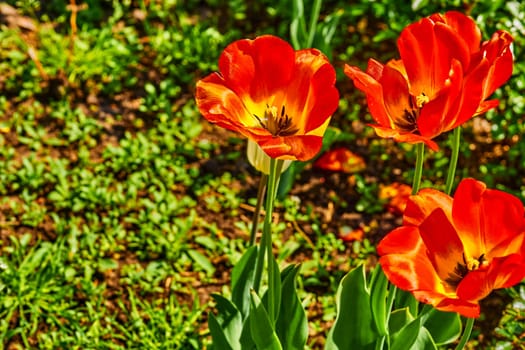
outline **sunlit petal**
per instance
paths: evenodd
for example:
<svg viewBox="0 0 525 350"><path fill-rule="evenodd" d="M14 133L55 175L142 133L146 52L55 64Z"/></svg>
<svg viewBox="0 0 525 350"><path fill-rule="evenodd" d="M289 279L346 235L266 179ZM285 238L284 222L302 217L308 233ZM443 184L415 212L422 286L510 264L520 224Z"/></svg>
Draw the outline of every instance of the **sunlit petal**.
<svg viewBox="0 0 525 350"><path fill-rule="evenodd" d="M433 189L422 189L416 195L410 196L404 213L404 220L403 225L411 225L418 226L435 210L439 208L447 215L447 218L451 219L452 198L444 193Z"/></svg>

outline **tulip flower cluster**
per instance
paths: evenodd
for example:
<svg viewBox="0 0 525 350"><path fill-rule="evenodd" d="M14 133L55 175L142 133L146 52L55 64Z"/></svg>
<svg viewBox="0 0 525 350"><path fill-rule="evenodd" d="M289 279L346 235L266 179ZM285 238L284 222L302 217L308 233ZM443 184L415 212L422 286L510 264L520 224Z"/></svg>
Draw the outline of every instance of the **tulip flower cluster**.
<svg viewBox="0 0 525 350"><path fill-rule="evenodd" d="M511 287L525 278L525 216L523 202L510 194L487 188L483 182L468 178L460 182L453 197L448 193L454 181L455 162L452 158L446 193L431 188L419 189L424 146L437 151L436 137L497 106L499 101L489 99L493 92L511 77L513 61L510 33L499 30L487 41L481 41L481 33L473 19L459 12L452 11L444 14L435 14L408 25L401 33L397 42L400 57L383 64L371 58L365 71L347 64L343 71L366 96L369 111L375 123L371 124L378 136L417 145L418 157L412 193L405 204L396 206L403 214L403 224L386 235L378 246L379 264L367 281L362 266L350 272L341 282L338 298L338 315L326 343L327 349L381 349L387 346L410 349L417 344L430 348L456 341L461 327L458 314L469 318L460 348L468 339L473 320L480 315L479 301L495 289ZM335 71L326 56L316 49L295 50L283 40L269 34L255 38L235 41L226 48L219 58L219 71L197 82L196 101L201 114L209 121L248 138L248 159L268 180L265 223L260 243L249 248L233 272L231 300L215 295L219 316L210 315L210 328L215 348L234 349L256 348L275 349L303 349L307 336L306 316L296 292L295 283L298 267L291 267L279 272L272 250L271 235L271 214L280 173L293 161L310 161L319 153L325 132L339 101ZM336 153L318 159L316 164L326 169L351 169L364 167L364 161L350 163L348 159L355 159L349 150L339 149ZM413 295L412 300L395 302L398 288ZM265 264L267 275L267 291L261 294L260 287ZM413 302L430 305L421 308Z"/></svg>

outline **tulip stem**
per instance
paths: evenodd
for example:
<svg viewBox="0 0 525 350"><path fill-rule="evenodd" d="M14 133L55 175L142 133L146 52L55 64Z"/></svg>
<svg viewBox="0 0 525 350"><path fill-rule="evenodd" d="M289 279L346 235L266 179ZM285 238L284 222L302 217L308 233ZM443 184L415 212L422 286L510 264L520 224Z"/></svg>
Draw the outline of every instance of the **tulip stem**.
<svg viewBox="0 0 525 350"><path fill-rule="evenodd" d="M458 161L460 141L461 133L461 127L456 127L453 132L452 150L446 182L445 190L446 194L450 195L453 185Z"/></svg>
<svg viewBox="0 0 525 350"><path fill-rule="evenodd" d="M464 331L459 343L455 349L456 350L461 350L463 349L470 338L470 337L475 319L476 318L467 318Z"/></svg>
<svg viewBox="0 0 525 350"><path fill-rule="evenodd" d="M252 246L255 244L256 233L259 226L259 219L263 201L264 201L266 184L268 180L268 175L262 173L259 183L257 197L257 201L255 209L253 214L249 245Z"/></svg>
<svg viewBox="0 0 525 350"><path fill-rule="evenodd" d="M423 168L424 158L424 150L425 144L423 143L418 143L416 146L416 162L412 188L412 195L416 195L420 188Z"/></svg>
<svg viewBox="0 0 525 350"><path fill-rule="evenodd" d="M267 190L264 221L262 235L256 263L254 279L254 289L257 294L259 292L265 256L267 257L268 285L268 307L267 311L271 322L273 323L275 319L276 288L274 284L275 278L274 273L271 230L272 216L277 189L278 181L281 173L282 167L284 161L271 158L270 163L270 170L267 182Z"/></svg>

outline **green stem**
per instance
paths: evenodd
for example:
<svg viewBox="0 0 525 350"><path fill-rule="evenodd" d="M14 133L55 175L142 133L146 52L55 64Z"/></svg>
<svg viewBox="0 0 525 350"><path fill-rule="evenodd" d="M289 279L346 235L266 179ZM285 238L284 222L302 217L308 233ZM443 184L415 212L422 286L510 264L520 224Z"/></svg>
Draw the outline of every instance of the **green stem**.
<svg viewBox="0 0 525 350"><path fill-rule="evenodd" d="M458 159L459 153L459 149L461 133L461 127L456 127L453 132L452 152L450 160L449 167L447 175L445 190L446 194L450 194L453 186Z"/></svg>
<svg viewBox="0 0 525 350"><path fill-rule="evenodd" d="M319 16L322 3L322 0L315 0L314 3L311 14L310 19L310 23L307 41L306 46L306 48L310 48L312 47L316 32L316 28Z"/></svg>
<svg viewBox="0 0 525 350"><path fill-rule="evenodd" d="M271 324L274 324L276 317L275 313L276 295L277 290L274 284L276 276L274 276L275 270L273 264L273 256L271 230L273 211L277 190L277 186L282 167L284 161L280 160L271 159L270 166L270 172L268 182L266 208L265 207L266 212L263 229L263 235L266 235L266 249L268 280L268 314ZM264 249L262 245L260 249Z"/></svg>
<svg viewBox="0 0 525 350"><path fill-rule="evenodd" d="M416 195L420 188L423 168L424 158L424 150L425 144L423 143L419 143L416 145L416 149L417 155L414 175L412 189L412 195Z"/></svg>
<svg viewBox="0 0 525 350"><path fill-rule="evenodd" d="M277 160L272 158L270 162L270 173L267 179L267 189L265 215L261 240L256 263L253 288L257 294L259 292L264 264L265 255L268 253L268 261L271 262L272 247L271 230L271 223L275 198L277 190L277 185L283 164L283 160ZM273 284L273 268L270 264L268 268L269 277L268 275L269 282L268 291L269 305L273 304L275 300Z"/></svg>
<svg viewBox="0 0 525 350"><path fill-rule="evenodd" d="M395 297L397 293L397 288L396 286L392 284L390 289L389 290L386 303L386 310L390 311L389 312L386 318L386 323L387 325L390 317L390 313L392 309L394 303Z"/></svg>
<svg viewBox="0 0 525 350"><path fill-rule="evenodd" d="M463 349L470 338L470 337L475 319L476 318L467 318L464 331L459 343L455 349L456 350L461 350Z"/></svg>
<svg viewBox="0 0 525 350"><path fill-rule="evenodd" d="M259 227L259 219L263 201L264 201L266 184L268 180L268 175L262 174L260 179L257 196L257 201L254 213L253 214L249 245L252 246L255 244L255 239L258 227Z"/></svg>

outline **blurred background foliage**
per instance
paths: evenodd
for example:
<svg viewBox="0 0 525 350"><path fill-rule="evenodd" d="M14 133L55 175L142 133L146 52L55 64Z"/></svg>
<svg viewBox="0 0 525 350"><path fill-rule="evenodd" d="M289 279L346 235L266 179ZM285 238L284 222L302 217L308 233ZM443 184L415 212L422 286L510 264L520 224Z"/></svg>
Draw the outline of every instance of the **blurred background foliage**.
<svg viewBox="0 0 525 350"><path fill-rule="evenodd" d="M309 1L248 0L8 0L0 5L0 338L7 349L94 348L203 349L209 341L205 315L213 307L208 294L228 289L230 271L242 252L247 236L259 176L244 160L244 140L210 125L198 115L193 99L195 81L216 70L221 50L233 40L269 33L295 43L293 28L312 17ZM339 110L334 114L326 147L346 146L366 161L366 170L351 174L331 174L303 163L292 179L289 195L277 206L281 220L276 233L281 260L302 262L300 284L310 319L310 349L322 348L325 333L335 316L333 294L342 275L351 267L363 262L375 264L375 244L401 217L386 212L380 188L395 182L410 184L415 155L413 147L377 138L366 124L371 121L363 96L341 72L345 63L364 68L369 57L383 62L398 57L395 40L404 26L424 16L453 9L472 15L487 40L497 28L513 33L515 62L513 78L494 94L501 101L498 108L465 124L457 177L475 177L492 186L525 198L525 99L525 3L521 1L465 1L324 0L311 43L330 57L336 69L341 99ZM523 349L525 288L523 284L488 299L470 348ZM448 134L440 137L441 151L427 153L423 186L443 186L449 157ZM340 238L359 228L365 237L351 241Z"/></svg>

